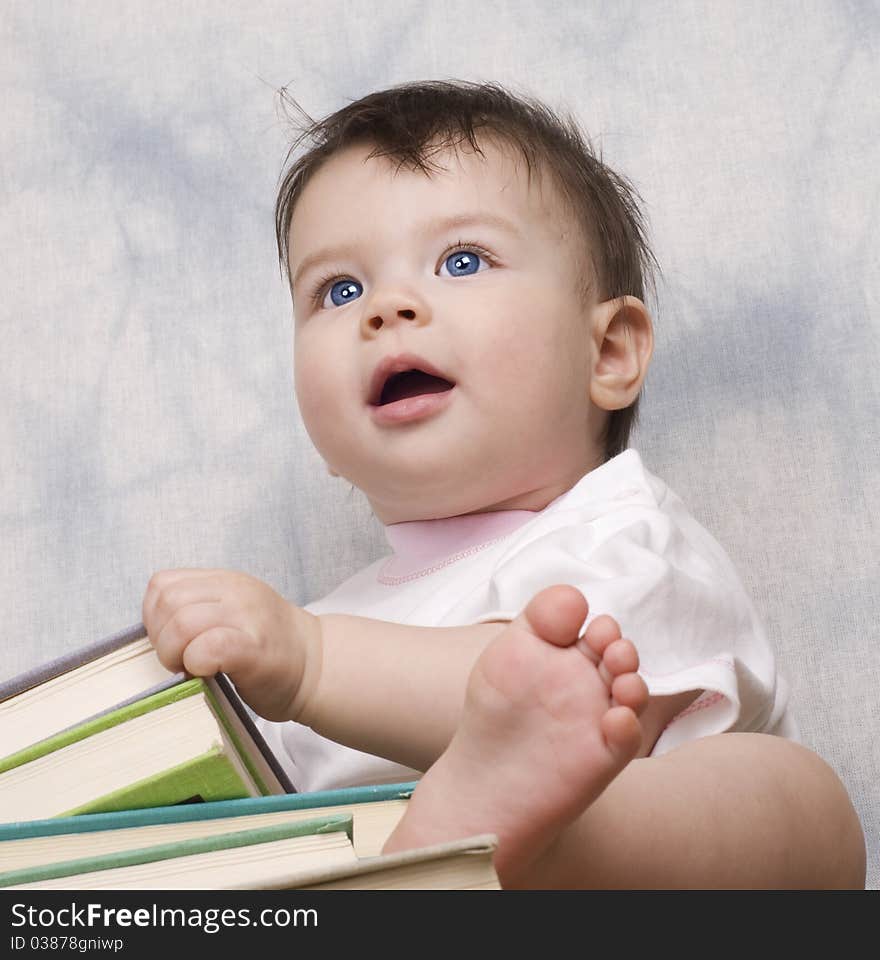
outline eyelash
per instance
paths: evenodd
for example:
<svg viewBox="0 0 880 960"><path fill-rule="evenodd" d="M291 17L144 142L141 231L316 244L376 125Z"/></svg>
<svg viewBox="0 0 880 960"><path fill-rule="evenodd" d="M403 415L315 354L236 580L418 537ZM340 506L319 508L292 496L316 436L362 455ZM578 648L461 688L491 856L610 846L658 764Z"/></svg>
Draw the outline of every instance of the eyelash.
<svg viewBox="0 0 880 960"><path fill-rule="evenodd" d="M318 280L311 289L309 296L312 303L318 305L323 301L328 285L338 280L351 278L339 269L332 269ZM482 257L492 266L497 265L497 260L479 244L462 240L460 240L450 246L442 253L440 259L442 263L454 252L470 252L475 253Z"/></svg>

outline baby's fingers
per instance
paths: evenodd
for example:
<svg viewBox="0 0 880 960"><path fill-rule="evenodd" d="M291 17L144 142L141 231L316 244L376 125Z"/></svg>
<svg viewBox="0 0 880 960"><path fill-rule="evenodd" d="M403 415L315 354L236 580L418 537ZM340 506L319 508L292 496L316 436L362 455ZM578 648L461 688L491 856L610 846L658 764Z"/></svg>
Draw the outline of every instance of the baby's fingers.
<svg viewBox="0 0 880 960"><path fill-rule="evenodd" d="M246 678L254 663L252 654L253 642L252 638L242 630L228 625L212 627L201 633L186 646L183 652L183 668L193 676L212 676L220 671L229 674L234 678L243 673Z"/></svg>
<svg viewBox="0 0 880 960"><path fill-rule="evenodd" d="M221 572L195 569L181 569L159 571L153 574L147 586L142 605L142 619L151 636L157 636L170 618L180 609L189 604L219 600L224 593L224 580Z"/></svg>
<svg viewBox="0 0 880 960"><path fill-rule="evenodd" d="M208 656L202 654L193 662L197 663L203 668L198 672L194 671L189 663L193 656L187 653L190 646L199 637L217 628L224 626L221 622L221 605L217 600L200 603L193 603L181 608L162 624L157 633L151 623L145 621L150 638L156 650L160 662L169 670L176 672L183 669L195 676L210 676L224 668L218 666L212 669Z"/></svg>

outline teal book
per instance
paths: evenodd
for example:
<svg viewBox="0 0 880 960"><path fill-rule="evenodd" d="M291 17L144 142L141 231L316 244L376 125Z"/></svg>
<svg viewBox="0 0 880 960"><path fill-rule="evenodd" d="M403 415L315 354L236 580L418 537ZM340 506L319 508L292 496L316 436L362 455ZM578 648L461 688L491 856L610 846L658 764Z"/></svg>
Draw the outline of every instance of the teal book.
<svg viewBox="0 0 880 960"><path fill-rule="evenodd" d="M344 816L325 816L296 822L282 822L249 829L233 829L206 835L88 855L74 859L40 864L0 873L0 888L35 889L234 889L244 887L272 888L284 884L293 873L318 868L324 870L351 866L358 861L351 842L352 820Z"/></svg>
<svg viewBox="0 0 880 960"><path fill-rule="evenodd" d="M160 845L169 845L243 831L306 823L317 818L348 818L351 822L350 835L357 857L377 856L403 814L417 782L404 782L306 793L266 796L139 809L0 824L0 873L16 872L53 864L67 863L95 855L108 856Z"/></svg>

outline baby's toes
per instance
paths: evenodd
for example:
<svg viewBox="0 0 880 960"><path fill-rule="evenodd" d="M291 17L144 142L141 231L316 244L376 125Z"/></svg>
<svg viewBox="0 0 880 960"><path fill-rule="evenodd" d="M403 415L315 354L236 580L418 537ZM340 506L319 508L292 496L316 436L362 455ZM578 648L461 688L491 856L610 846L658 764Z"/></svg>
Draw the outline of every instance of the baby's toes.
<svg viewBox="0 0 880 960"><path fill-rule="evenodd" d="M649 691L643 678L638 673L626 673L615 678L611 686L612 702L616 705L629 707L637 716L643 711L649 700Z"/></svg>
<svg viewBox="0 0 880 960"><path fill-rule="evenodd" d="M635 646L631 641L624 639L617 639L605 647L602 657L601 665L612 679L627 673L633 673L637 671L639 666L639 657Z"/></svg>
<svg viewBox="0 0 880 960"><path fill-rule="evenodd" d="M595 662L599 662L608 646L621 639L621 631L619 625L615 619L609 615L604 614L595 618L588 626L583 636L578 642L579 647Z"/></svg>
<svg viewBox="0 0 880 960"><path fill-rule="evenodd" d="M545 588L533 597L516 621L542 640L555 646L567 647L576 642L580 628L588 613L588 605L582 593L573 586L561 584Z"/></svg>
<svg viewBox="0 0 880 960"><path fill-rule="evenodd" d="M642 731L638 718L632 710L622 706L615 706L608 710L604 715L601 722L601 731L608 747L618 764L623 765L636 756L641 745Z"/></svg>

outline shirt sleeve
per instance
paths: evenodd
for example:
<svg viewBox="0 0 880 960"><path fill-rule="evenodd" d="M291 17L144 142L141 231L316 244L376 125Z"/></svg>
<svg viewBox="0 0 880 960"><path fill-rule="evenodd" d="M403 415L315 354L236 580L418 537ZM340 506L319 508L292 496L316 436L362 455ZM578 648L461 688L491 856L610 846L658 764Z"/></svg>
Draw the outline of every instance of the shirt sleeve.
<svg viewBox="0 0 880 960"><path fill-rule="evenodd" d="M728 730L758 731L778 727L785 707L785 687L777 687L775 659L758 616L727 555L710 534L684 512L663 510L643 498L641 503L619 504L608 513L583 517L571 510L552 527L513 544L495 565L490 581L489 610L479 621L513 619L539 590L556 583L572 584L582 592L590 608L585 625L602 613L616 618L623 634L637 646L641 673L652 695L667 695L693 690L703 691L698 700L669 724L654 747L655 756L696 737Z"/></svg>

